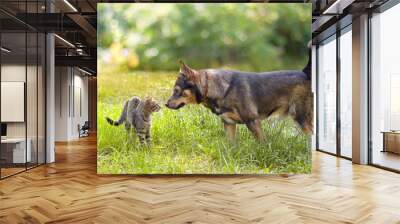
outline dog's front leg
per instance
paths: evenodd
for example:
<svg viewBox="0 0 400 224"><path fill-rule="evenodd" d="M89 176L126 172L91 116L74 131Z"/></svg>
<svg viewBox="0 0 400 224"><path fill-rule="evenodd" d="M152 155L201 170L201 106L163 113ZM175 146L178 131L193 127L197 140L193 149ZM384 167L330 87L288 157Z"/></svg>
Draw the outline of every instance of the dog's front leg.
<svg viewBox="0 0 400 224"><path fill-rule="evenodd" d="M259 120L253 120L255 121L250 121L245 124L252 133L257 140L262 141L263 139L263 134L261 125L261 121Z"/></svg>
<svg viewBox="0 0 400 224"><path fill-rule="evenodd" d="M236 137L236 125L235 123L231 124L224 122L224 128L229 141L234 142Z"/></svg>

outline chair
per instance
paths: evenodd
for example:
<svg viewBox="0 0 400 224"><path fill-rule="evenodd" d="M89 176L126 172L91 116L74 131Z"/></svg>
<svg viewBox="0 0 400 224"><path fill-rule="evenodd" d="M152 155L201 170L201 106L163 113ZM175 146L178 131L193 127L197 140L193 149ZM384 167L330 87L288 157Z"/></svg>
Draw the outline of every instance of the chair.
<svg viewBox="0 0 400 224"><path fill-rule="evenodd" d="M89 135L89 130L90 128L89 121L85 121L85 122L81 127L78 123L78 126L79 138L84 137L90 136Z"/></svg>

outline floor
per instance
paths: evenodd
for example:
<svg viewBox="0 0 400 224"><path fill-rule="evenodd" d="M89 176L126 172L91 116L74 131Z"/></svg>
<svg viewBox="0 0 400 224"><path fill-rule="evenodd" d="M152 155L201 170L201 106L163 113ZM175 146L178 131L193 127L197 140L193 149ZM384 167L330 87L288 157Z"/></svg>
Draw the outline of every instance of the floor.
<svg viewBox="0 0 400 224"><path fill-rule="evenodd" d="M1 168L1 178L4 178L24 171L27 169L30 169L35 167L36 166L38 165L34 164L30 164L28 163L26 168L24 164L17 167L13 167Z"/></svg>
<svg viewBox="0 0 400 224"><path fill-rule="evenodd" d="M96 141L93 136L70 144L58 144L56 150L57 163L39 167L21 174L0 181L0 223L174 223L383 223L400 223L400 175L369 166L352 165L349 161L318 152L313 153L313 175L298 175L222 176L132 176L128 175L116 176L96 176Z"/></svg>
<svg viewBox="0 0 400 224"><path fill-rule="evenodd" d="M383 152L376 150L373 154L373 163L379 165L393 169L398 170L400 170L400 155L398 154L393 153L389 152Z"/></svg>
<svg viewBox="0 0 400 224"><path fill-rule="evenodd" d="M5 177L21 172L26 170L25 167L23 168L1 168L1 176L2 178Z"/></svg>

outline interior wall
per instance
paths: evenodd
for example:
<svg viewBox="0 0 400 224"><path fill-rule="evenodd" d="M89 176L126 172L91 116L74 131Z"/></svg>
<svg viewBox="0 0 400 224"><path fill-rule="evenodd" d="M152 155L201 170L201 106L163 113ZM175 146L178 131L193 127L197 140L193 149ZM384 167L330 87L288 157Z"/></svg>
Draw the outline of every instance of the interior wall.
<svg viewBox="0 0 400 224"><path fill-rule="evenodd" d="M73 89L71 98L73 99L72 106L71 132L70 133L72 140L79 137L78 125L81 126L88 120L88 79L86 76L82 76L82 74L78 69L73 69L73 75L74 79L72 85Z"/></svg>
<svg viewBox="0 0 400 224"><path fill-rule="evenodd" d="M93 132L97 131L97 78L95 77L90 77L88 80L88 112L89 116L88 119L90 123L90 130Z"/></svg>
<svg viewBox="0 0 400 224"><path fill-rule="evenodd" d="M82 76L82 73L78 72L80 73L76 74L77 69L75 72L74 79L75 77L74 86L81 89L81 114L74 113L77 118L79 120L77 121L82 123L88 120L88 77L86 76Z"/></svg>
<svg viewBox="0 0 400 224"><path fill-rule="evenodd" d="M56 67L55 70L55 128L55 141L68 141L68 129L69 107L69 87L70 79L68 67Z"/></svg>
<svg viewBox="0 0 400 224"><path fill-rule="evenodd" d="M87 122L89 116L88 101L88 77L77 69L72 67L57 67L55 72L56 76L55 106L55 123L56 127L55 138L56 141L68 141L79 138L78 125L82 126L86 120Z"/></svg>

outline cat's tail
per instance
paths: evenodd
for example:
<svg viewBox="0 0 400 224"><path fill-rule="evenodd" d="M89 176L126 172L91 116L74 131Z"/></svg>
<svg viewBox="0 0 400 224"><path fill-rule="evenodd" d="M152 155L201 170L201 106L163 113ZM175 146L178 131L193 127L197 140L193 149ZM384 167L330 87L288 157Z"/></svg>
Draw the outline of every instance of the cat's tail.
<svg viewBox="0 0 400 224"><path fill-rule="evenodd" d="M126 101L124 105L123 111L122 112L118 120L115 121L108 117L106 117L107 122L112 125L117 126L125 122L126 120L127 113L128 101Z"/></svg>
<svg viewBox="0 0 400 224"><path fill-rule="evenodd" d="M116 126L121 125L119 124L123 123L118 121L120 120L116 121L115 121L108 117L106 117L106 121L110 124Z"/></svg>

